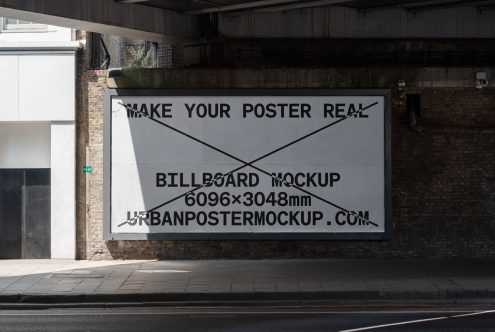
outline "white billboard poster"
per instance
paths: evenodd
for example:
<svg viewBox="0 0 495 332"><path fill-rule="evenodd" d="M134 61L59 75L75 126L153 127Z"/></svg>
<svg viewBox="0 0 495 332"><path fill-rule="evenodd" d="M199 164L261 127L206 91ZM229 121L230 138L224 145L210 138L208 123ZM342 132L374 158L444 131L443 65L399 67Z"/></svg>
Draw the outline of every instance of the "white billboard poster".
<svg viewBox="0 0 495 332"><path fill-rule="evenodd" d="M388 90L163 90L112 90L107 93L105 112L105 239L112 239L329 239L386 239L390 234L390 106Z"/></svg>

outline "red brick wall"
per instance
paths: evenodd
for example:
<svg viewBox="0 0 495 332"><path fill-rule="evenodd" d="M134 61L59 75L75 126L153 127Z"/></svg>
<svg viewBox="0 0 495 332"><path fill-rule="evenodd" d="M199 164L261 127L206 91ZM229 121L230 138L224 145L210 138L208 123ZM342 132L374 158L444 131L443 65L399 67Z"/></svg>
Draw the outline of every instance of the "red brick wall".
<svg viewBox="0 0 495 332"><path fill-rule="evenodd" d="M476 71L468 68L449 72L441 70L437 79L428 80L422 69L347 69L215 70L184 69L172 70L142 70L125 72L121 79L106 81L101 71L89 73L86 85L86 110L80 110L80 115L87 111L88 160L95 168L90 175L85 214L78 215L78 228L87 230L84 245L78 246L81 256L89 259L188 258L223 258L326 257L399 257L422 256L436 257L457 256L478 257L495 256L495 142L495 88L476 90L473 82L455 81ZM102 124L102 95L107 83L112 87L171 88L285 88L289 87L350 88L392 88L392 112L393 216L393 239L385 241L129 241L104 241L102 234L103 221ZM409 128L404 95L408 93L420 93L422 106L419 131L414 131ZM402 92L397 90L397 79L407 79L407 88ZM461 86L454 88L440 87L445 84ZM79 154L87 153L80 149Z"/></svg>

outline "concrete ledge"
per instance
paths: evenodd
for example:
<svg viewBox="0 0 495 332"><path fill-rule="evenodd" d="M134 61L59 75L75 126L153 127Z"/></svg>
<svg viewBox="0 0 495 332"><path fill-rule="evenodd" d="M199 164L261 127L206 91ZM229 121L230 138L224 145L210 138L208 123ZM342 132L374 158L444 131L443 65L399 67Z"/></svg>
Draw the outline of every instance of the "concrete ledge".
<svg viewBox="0 0 495 332"><path fill-rule="evenodd" d="M289 292L215 293L133 293L119 294L111 293L89 294L64 294L58 295L34 294L30 295L22 294L0 295L0 309L22 308L27 309L49 307L106 307L143 306L299 306L369 305L495 305L495 292L484 290L465 291L411 292L404 291L390 292L373 291Z"/></svg>
<svg viewBox="0 0 495 332"><path fill-rule="evenodd" d="M0 42L0 51L15 51L19 52L30 51L37 51L41 52L45 51L76 51L82 47L82 43L79 41L53 42L48 41L44 42Z"/></svg>

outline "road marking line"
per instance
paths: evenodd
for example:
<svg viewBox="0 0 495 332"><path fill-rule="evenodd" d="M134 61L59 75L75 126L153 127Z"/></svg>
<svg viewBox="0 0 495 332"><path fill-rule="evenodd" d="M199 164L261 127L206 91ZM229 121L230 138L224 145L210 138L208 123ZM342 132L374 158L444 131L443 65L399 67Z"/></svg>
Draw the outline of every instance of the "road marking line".
<svg viewBox="0 0 495 332"><path fill-rule="evenodd" d="M433 318L417 320L402 322L386 324L371 326L353 329L346 330L342 330L339 332L351 332L368 330L381 328L386 327L402 325L412 324L424 322L429 321L440 320L450 318L448 317L435 317L437 318Z"/></svg>
<svg viewBox="0 0 495 332"><path fill-rule="evenodd" d="M484 311L471 313L458 315L452 316L451 317L451 318L455 318L471 316L484 314L491 313L495 313L495 310L490 310L488 311Z"/></svg>

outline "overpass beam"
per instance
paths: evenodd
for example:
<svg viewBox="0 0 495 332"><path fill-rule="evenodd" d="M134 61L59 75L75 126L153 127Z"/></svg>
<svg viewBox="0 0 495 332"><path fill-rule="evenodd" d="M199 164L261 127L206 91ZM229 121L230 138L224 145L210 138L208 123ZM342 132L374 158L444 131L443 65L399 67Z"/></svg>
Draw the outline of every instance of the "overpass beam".
<svg viewBox="0 0 495 332"><path fill-rule="evenodd" d="M185 40L199 37L200 33L199 25L195 16L184 15L168 10L129 3L121 3L111 0L67 0L63 1L57 0L0 0L0 17L5 17L46 24L66 27L106 34L118 35L132 38L158 42L166 41L171 39L180 40Z"/></svg>

